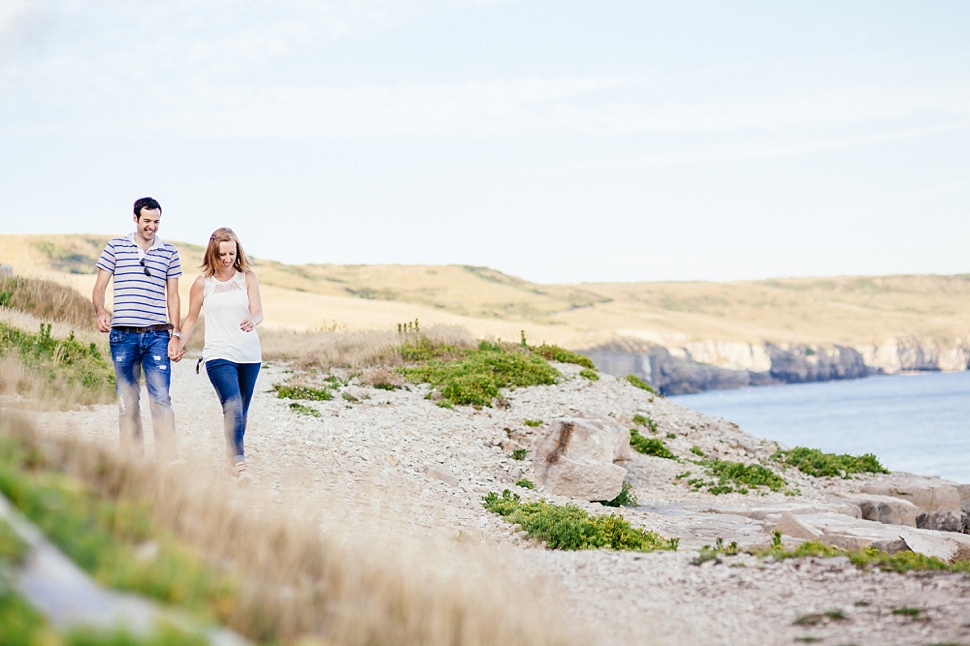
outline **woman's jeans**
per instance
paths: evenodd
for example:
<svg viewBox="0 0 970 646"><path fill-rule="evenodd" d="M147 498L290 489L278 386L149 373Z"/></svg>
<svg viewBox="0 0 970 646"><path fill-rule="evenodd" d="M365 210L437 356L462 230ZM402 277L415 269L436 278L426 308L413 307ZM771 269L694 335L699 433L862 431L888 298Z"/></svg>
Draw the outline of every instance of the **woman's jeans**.
<svg viewBox="0 0 970 646"><path fill-rule="evenodd" d="M176 453L174 415L169 394L171 379L171 367L168 355L169 336L168 331L130 332L115 328L111 330L109 336L110 349L116 376L116 389L119 399L119 425L121 444L125 452L143 453L143 432L140 408L140 383L143 370L148 392L157 459L162 460L175 460Z"/></svg>
<svg viewBox="0 0 970 646"><path fill-rule="evenodd" d="M221 403L224 415L224 429L228 456L234 464L245 460L243 441L247 423L248 412L261 363L237 363L222 359L207 360L205 364L208 376L215 389Z"/></svg>

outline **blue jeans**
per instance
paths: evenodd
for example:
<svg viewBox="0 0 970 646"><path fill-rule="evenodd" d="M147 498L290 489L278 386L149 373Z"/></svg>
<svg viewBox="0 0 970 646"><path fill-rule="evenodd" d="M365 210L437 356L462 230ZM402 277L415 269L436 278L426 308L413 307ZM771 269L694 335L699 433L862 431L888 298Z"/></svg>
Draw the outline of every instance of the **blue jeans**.
<svg viewBox="0 0 970 646"><path fill-rule="evenodd" d="M207 360L205 364L208 377L215 389L224 413L224 429L227 451L227 455L233 463L243 462L245 458L243 442L248 418L248 412L261 363L237 363L222 359Z"/></svg>
<svg viewBox="0 0 970 646"><path fill-rule="evenodd" d="M128 332L118 329L112 329L109 336L110 349L116 376L116 389L119 399L119 425L122 448L130 452L143 453L143 433L140 409L140 384L142 371L144 371L150 406L157 459L172 460L176 459L175 427L170 395L171 367L168 355L169 333L164 331L152 331L141 333Z"/></svg>

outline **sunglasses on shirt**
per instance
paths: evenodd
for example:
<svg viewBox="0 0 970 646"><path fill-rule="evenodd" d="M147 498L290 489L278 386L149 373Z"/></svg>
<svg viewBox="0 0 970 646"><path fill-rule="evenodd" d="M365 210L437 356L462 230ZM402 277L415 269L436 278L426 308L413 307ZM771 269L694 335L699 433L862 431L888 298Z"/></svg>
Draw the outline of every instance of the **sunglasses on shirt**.
<svg viewBox="0 0 970 646"><path fill-rule="evenodd" d="M143 269L144 274L147 276L151 277L152 275L146 265L146 263L145 259L142 259L139 261Z"/></svg>

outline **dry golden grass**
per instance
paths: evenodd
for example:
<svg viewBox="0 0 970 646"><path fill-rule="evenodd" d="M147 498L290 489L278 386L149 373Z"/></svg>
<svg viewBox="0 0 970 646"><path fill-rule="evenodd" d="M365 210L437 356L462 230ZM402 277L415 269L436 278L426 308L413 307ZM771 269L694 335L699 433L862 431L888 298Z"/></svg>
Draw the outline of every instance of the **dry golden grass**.
<svg viewBox="0 0 970 646"><path fill-rule="evenodd" d="M81 406L112 403L116 401L114 393L89 389L75 383L68 383L62 378L49 379L26 366L20 358L9 354L0 358L0 395L13 398L3 404L45 411L66 410L75 409Z"/></svg>
<svg viewBox="0 0 970 646"><path fill-rule="evenodd" d="M867 345L891 338L912 337L945 342L970 337L970 276L898 276L803 278L728 282L611 283L568 285L539 285L487 268L455 265L445 266L374 265L370 266L292 265L258 259L255 267L263 286L268 328L312 329L328 322L354 329L393 328L395 323L420 317L422 322L465 326L474 336L516 339L521 328L535 344L544 341L576 349L621 339L676 344L703 341L801 343ZM94 277L66 272L61 261L72 253L95 255L92 236L58 236L58 249L39 250L44 237L0 235L0 258L12 263L19 274L45 276L89 294ZM178 243L188 278L192 275L202 248ZM184 279L181 288L185 300L190 280Z"/></svg>
<svg viewBox="0 0 970 646"><path fill-rule="evenodd" d="M86 299L74 289L49 280L20 277L0 280L0 296L7 294L3 301L6 308L20 311L45 320L65 323L77 330L96 330L96 317L90 300Z"/></svg>
<svg viewBox="0 0 970 646"><path fill-rule="evenodd" d="M537 603L535 591L512 589L500 570L473 548L452 543L418 543L397 532L393 536L380 533L346 509L295 509L238 490L195 470L190 478L178 468L160 469L144 461L129 461L104 448L82 442L75 436L39 432L24 418L0 409L0 433L13 437L42 456L45 464L83 480L103 495L126 501L149 501L153 522L172 531L208 562L228 567L239 582L239 591L227 625L256 640L370 646L410 644L432 646L543 645L579 643L565 637Z"/></svg>
<svg viewBox="0 0 970 646"><path fill-rule="evenodd" d="M296 331L271 329L260 331L260 339L264 359L292 361L304 366L337 367L356 369L380 365L385 366L400 365L403 361L399 350L404 338L395 331L370 330L326 331ZM456 326L432 326L421 331L432 343L452 345L465 348L475 347L476 342L467 330Z"/></svg>

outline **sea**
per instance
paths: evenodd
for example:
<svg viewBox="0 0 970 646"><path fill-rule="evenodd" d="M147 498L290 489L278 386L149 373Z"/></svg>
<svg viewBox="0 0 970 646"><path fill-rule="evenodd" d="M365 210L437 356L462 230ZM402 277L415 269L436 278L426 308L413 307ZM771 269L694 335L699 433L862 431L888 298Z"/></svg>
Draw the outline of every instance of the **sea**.
<svg viewBox="0 0 970 646"><path fill-rule="evenodd" d="M694 410L735 422L747 433L792 447L805 446L831 452L858 455L872 452L889 470L939 476L960 483L970 483L970 372L950 372L885 375L859 379L710 391L688 395L670 396L670 401Z"/></svg>

